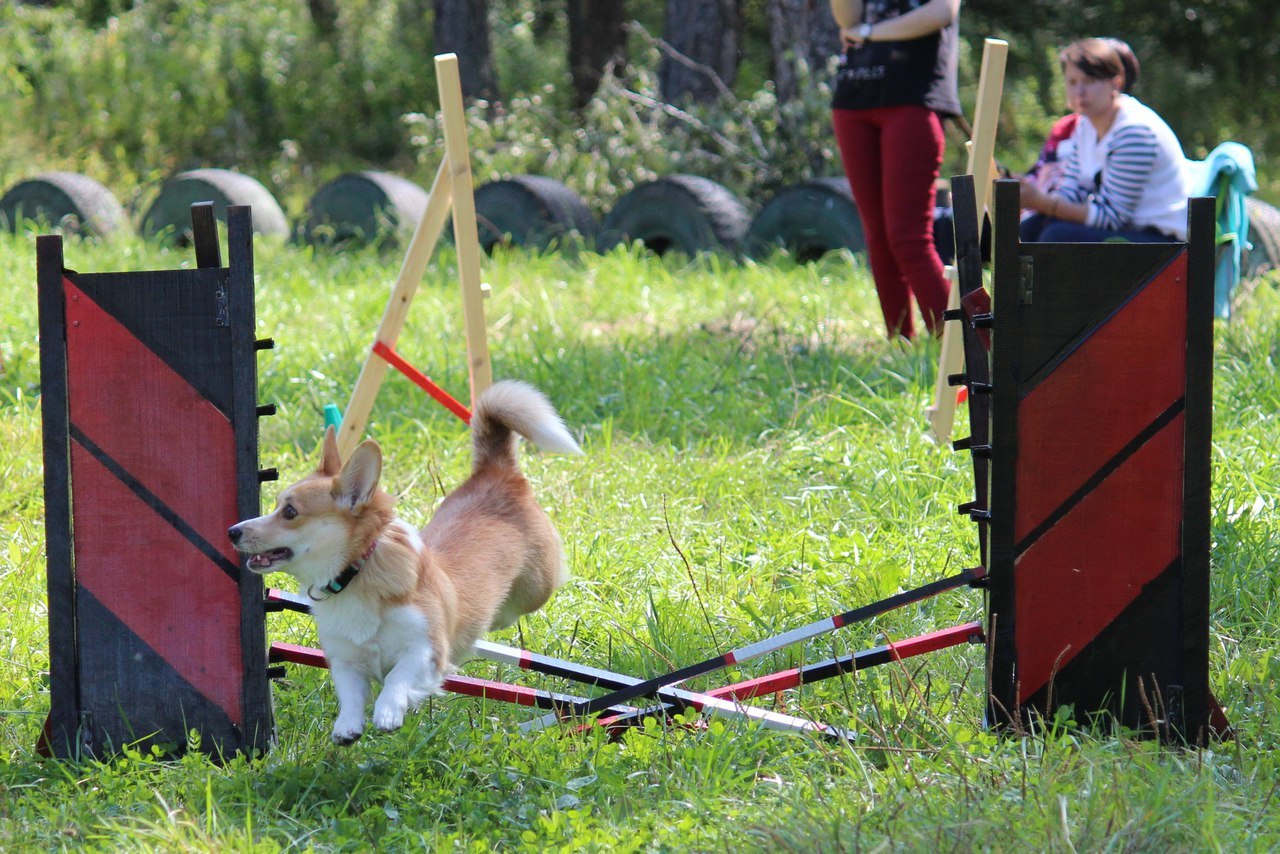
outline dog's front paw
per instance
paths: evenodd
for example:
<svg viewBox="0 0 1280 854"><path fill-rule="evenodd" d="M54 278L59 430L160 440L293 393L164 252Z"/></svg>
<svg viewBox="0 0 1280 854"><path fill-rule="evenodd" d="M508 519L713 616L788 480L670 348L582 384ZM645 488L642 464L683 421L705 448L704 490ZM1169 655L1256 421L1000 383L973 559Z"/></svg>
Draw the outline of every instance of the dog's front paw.
<svg viewBox="0 0 1280 854"><path fill-rule="evenodd" d="M335 725L331 737L334 744L340 746L348 746L354 743L361 737L363 730L363 720L359 724L353 725L339 720Z"/></svg>
<svg viewBox="0 0 1280 854"><path fill-rule="evenodd" d="M397 730L403 725L406 709L403 704L387 703L380 703L375 706L373 717L373 724L379 731L390 732Z"/></svg>

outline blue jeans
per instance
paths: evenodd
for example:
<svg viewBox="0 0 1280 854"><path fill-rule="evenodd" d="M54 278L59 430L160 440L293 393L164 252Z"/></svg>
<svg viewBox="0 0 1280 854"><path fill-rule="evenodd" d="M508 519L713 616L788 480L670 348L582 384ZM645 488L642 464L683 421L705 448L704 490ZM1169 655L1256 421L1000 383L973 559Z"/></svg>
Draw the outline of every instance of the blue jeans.
<svg viewBox="0 0 1280 854"><path fill-rule="evenodd" d="M1051 218L1041 214L1035 214L1022 221L1020 225L1020 239L1024 242L1051 242L1076 243L1121 242L1144 243L1167 242L1178 242L1176 238L1151 229L1145 230L1115 230L1098 228Z"/></svg>

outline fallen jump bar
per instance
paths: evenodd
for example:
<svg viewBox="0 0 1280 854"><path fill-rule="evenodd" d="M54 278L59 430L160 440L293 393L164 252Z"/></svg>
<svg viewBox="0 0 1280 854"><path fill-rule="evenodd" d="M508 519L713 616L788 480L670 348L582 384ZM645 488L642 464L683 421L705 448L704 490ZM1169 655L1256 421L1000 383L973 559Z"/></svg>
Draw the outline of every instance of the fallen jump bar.
<svg viewBox="0 0 1280 854"><path fill-rule="evenodd" d="M741 701L793 688L849 673L966 643L983 642L984 633L980 623L972 622L965 624L894 642L825 661L777 672L706 691L709 696ZM597 724L613 731L640 723L648 716L671 713L672 707L664 704L613 717L600 719Z"/></svg>
<svg viewBox="0 0 1280 854"><path fill-rule="evenodd" d="M708 695L665 687L657 696L679 708L692 707L701 712L728 717L742 717L753 720L768 729L792 732L809 732L839 740L850 740L850 734L806 719L749 707ZM482 640L474 646L481 657L549 675L564 677L611 689L625 688L642 681L636 678ZM561 710L590 701L586 698L553 694L496 682L488 683L483 689L489 693L477 693L482 689L470 683L484 680L471 680L465 677L449 677L443 687L455 693L486 697L546 709ZM271 645L271 662L285 661L322 667L327 666L321 651L278 642ZM268 609L310 612L309 602L302 596L272 588L267 597ZM640 710L628 706L613 710L613 714L628 715Z"/></svg>
<svg viewBox="0 0 1280 854"><path fill-rule="evenodd" d="M690 707L700 712L724 717L747 718L767 729L790 732L809 732L832 739L852 741L853 735L827 725L802 718L743 705L731 699L722 699L707 693L694 692L666 686L656 692L657 696L676 708ZM612 689L624 689L642 683L640 679L481 640L475 644L476 652L483 657L545 674L569 678ZM580 699L565 704L559 708L569 708L584 701ZM640 710L633 710L623 714L634 714Z"/></svg>
<svg viewBox="0 0 1280 854"><path fill-rule="evenodd" d="M574 715L594 715L618 703L623 703L642 696L653 696L662 688L746 661L856 622L860 622L961 586L978 584L986 575L984 566L968 568L957 574L778 635L657 677L651 678L587 701L572 704L566 713ZM526 731L542 729L557 724L561 713L552 713L522 724L521 729Z"/></svg>
<svg viewBox="0 0 1280 854"><path fill-rule="evenodd" d="M584 701L585 698L533 689L496 681L454 675L446 678L442 686L447 692L511 703L518 705L546 709L555 709L576 701ZM322 650L277 641L269 646L268 660L271 664L285 662L323 668L328 667ZM621 705L616 708L617 714L634 714L638 709Z"/></svg>

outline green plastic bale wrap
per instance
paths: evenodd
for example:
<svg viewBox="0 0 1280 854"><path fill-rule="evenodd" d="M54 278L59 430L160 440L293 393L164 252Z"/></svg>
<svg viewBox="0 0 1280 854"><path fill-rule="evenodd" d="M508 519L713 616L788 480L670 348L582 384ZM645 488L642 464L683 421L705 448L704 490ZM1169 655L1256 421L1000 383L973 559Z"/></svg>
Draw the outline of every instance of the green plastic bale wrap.
<svg viewBox="0 0 1280 854"><path fill-rule="evenodd" d="M371 171L343 174L322 186L309 201L299 236L303 242L314 245L338 245L350 243L382 243L393 245L409 240L425 212L429 196L428 192L412 181L390 173Z"/></svg>
<svg viewBox="0 0 1280 854"><path fill-rule="evenodd" d="M56 228L66 234L103 238L129 230L128 218L123 207L110 190L95 180L84 175L67 172L47 172L20 182L9 189L0 199L0 226L16 232L24 221L31 221L42 227Z"/></svg>
<svg viewBox="0 0 1280 854"><path fill-rule="evenodd" d="M763 258L783 248L799 261L806 262L816 260L828 252L846 249L852 252L864 252L866 247L861 220L846 178L831 178L812 179L782 189L766 203L752 221L746 237L746 251L754 257Z"/></svg>
<svg viewBox="0 0 1280 854"><path fill-rule="evenodd" d="M649 249L660 255L673 250L692 256L706 252L737 253L751 220L743 203L724 186L708 179L689 175L672 175L639 185L621 197L602 223L599 244L600 251L607 251L620 243L640 241Z"/></svg>
<svg viewBox="0 0 1280 854"><path fill-rule="evenodd" d="M1253 278L1271 270L1280 269L1280 210L1256 198L1251 197L1245 202L1249 224L1248 239L1251 246L1242 265L1245 278Z"/></svg>
<svg viewBox="0 0 1280 854"><path fill-rule="evenodd" d="M487 183L477 189L475 196L479 237L482 246L488 253L496 244L503 243L541 250L564 244L575 237L588 244L594 241L597 229L595 219L584 201L562 182L542 176L516 176L511 178Z"/></svg>
<svg viewBox="0 0 1280 854"><path fill-rule="evenodd" d="M191 238L191 205L200 202L213 201L216 218L225 223L227 206L249 206L252 210L252 229L254 234L287 237L288 225L280 205L267 188L251 176L229 170L209 168L183 172L166 181L142 220L141 231L146 237L168 239L181 246L189 245Z"/></svg>

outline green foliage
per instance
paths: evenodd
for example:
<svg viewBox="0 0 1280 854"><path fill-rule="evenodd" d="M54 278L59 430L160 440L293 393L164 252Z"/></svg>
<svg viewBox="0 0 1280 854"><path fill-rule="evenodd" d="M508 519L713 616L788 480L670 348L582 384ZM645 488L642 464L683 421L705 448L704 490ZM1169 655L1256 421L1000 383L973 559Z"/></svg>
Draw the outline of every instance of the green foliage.
<svg viewBox="0 0 1280 854"><path fill-rule="evenodd" d="M656 51L647 60L635 63L619 75L607 75L594 99L578 114L564 110L562 93L549 84L536 93L501 103L478 102L468 106L468 133L477 183L525 174L540 174L560 180L578 192L599 216L611 209L617 198L637 184L673 173L697 174L731 187L745 199L764 198L779 188L817 174L840 174L829 126L829 90L823 81L805 78L806 99L781 105L768 87L745 101L729 96L714 104L677 109L660 100L655 74L646 69L657 67ZM413 115L407 117L423 170L439 163L444 151L442 116Z"/></svg>
<svg viewBox="0 0 1280 854"><path fill-rule="evenodd" d="M70 9L11 6L0 12L0 54L12 59L0 65L17 95L6 108L23 137L0 144L0 176L14 181L39 171L24 158L37 151L41 168L62 167L96 176L138 209L146 192L174 170L202 165L232 166L259 178L295 213L320 182L352 168L390 168L429 185L442 152L443 138L433 113L436 99L428 22L412 16L414 5L375 0L340 5L343 14L334 36L316 35L298 4L269 1L256 4L140 4L89 28ZM657 51L641 30L638 61L607 80L591 104L577 115L567 108L569 86L563 50L547 51L548 43L564 44L563 21L538 15L534 3L516 3L512 21L493 30L502 90L516 93L503 102L470 104L470 137L478 180L541 173L567 182L601 214L636 183L679 170L718 180L748 199L764 197L791 181L840 171L829 129L827 71L803 77L804 100L780 105L768 86L742 99L729 94L715 105L679 111L661 102L656 83Z"/></svg>
<svg viewBox="0 0 1280 854"><path fill-rule="evenodd" d="M393 171L429 186L438 164L440 138L432 117L437 107L430 3L425 0L355 0L336 4L339 17L333 32L321 31L309 18L306 4L281 0L254 2L78 0L54 5L0 4L0 183L4 188L47 168L83 172L106 184L139 215L164 177L181 168L212 166L239 169L265 183L295 217L321 183L345 171L369 168ZM750 204L801 178L841 174L828 114L830 68L801 69L800 100L779 104L768 80L769 56L761 1L748 2L743 64L736 89L715 103L681 110L662 103L656 84L658 61L652 40L664 17L661 0L633 1L627 11L643 24L632 31L629 66L613 75L581 114L570 110L564 13L534 0L491 0L492 51L503 100L470 106L477 174L484 179L539 173L564 180L600 214L637 182L682 170L721 182ZM1138 94L1168 117L1193 158L1229 137L1252 146L1266 197L1276 199L1280 178L1271 174L1278 114L1274 30L1276 12L1269 5L1236 0L1198 10L1115 2L1076 9L1068 3L967 4L962 15L961 101L972 109L983 36L1007 37L1012 44L996 157L1015 171L1028 167L1062 101L1054 55L1066 40L1103 31L1130 38L1144 64ZM961 134L953 131L943 175L964 170Z"/></svg>
<svg viewBox="0 0 1280 854"><path fill-rule="evenodd" d="M568 91L567 20L548 4L534 0L507 0L499 3L490 3L491 41L499 92L506 96L516 97L541 92L548 86L554 91ZM566 94L558 105L562 110L567 109L570 100ZM436 100L433 93L427 104L433 104Z"/></svg>
<svg viewBox="0 0 1280 854"><path fill-rule="evenodd" d="M0 12L0 55L5 56L4 71L17 96L5 118L27 130L32 151L5 147L3 174L30 175L34 170L16 158L34 152L46 163L85 172L121 189L125 200L175 170L200 165L235 166L287 196L292 185L358 162L393 165L407 151L407 136L401 120L406 105L435 101L428 22L403 18L407 6L386 0L339 4L343 14L337 34L327 38L312 33L301 4L269 0L257 3L141 3L110 17L99 27L86 27L69 9L6 4Z"/></svg>
<svg viewBox="0 0 1280 854"><path fill-rule="evenodd" d="M1280 465L1279 461L1280 274L1270 274L1216 331L1211 682L1238 736L1204 750L1168 751L1119 731L1083 730L1060 718L1028 738L1000 738L983 727L983 650L966 646L793 690L757 703L854 728L858 742L840 747L719 720L694 729L654 720L611 743L595 731L517 734L531 710L448 695L433 700L394 735L371 735L345 750L326 739L335 704L326 672L296 666L273 689L280 741L268 756L214 765L195 752L171 761L137 749L106 763L45 762L32 753L48 704L38 340L34 299L0 302L0 841L0 850L314 851L435 849L544 851L784 850L1271 850L1280 845L1280 664L1274 651L1280 636ZM542 610L497 640L633 674L658 673L941 575L973 558L972 527L953 511L973 487L967 460L925 440L921 412L932 391L937 344L884 342L871 282L859 258L834 254L814 264L734 264L712 257L693 262L620 249L601 257L500 251L484 263L495 374L527 379L546 389L584 445L585 457L523 453L522 463L565 538L574 579ZM321 253L256 240L258 333L279 343L259 356L259 399L280 409L262 422L260 458L288 480L312 469L325 403L343 404L353 385L400 262L371 251ZM387 455L387 482L410 521L423 522L440 496L434 483L456 484L470 465L463 425L393 374L380 391L369 428ZM466 391L456 260L446 247L429 264L398 349L457 395ZM956 592L739 667L724 678L735 680L981 617L982 599ZM108 244L69 242L67 264L85 271L163 269L190 262L190 253L127 239ZM0 235L0 280L33 289L34 251L30 236ZM476 660L462 672L564 692L584 688ZM302 615L271 614L269 638L315 646L314 626Z"/></svg>

